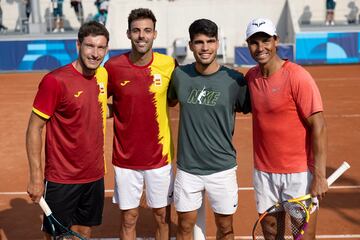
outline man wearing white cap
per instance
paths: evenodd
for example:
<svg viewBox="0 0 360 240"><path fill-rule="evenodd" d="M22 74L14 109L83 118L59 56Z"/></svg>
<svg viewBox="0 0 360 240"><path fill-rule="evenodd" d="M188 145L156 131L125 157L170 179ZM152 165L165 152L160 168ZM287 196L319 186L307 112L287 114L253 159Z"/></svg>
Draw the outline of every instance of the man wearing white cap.
<svg viewBox="0 0 360 240"><path fill-rule="evenodd" d="M309 193L321 200L328 189L325 175L326 169L326 163L327 137L321 97L318 88L310 74L302 67L287 60L281 59L277 54L277 48L279 41L275 26L270 20L261 18L250 21L246 31L246 40L252 57L258 65L250 69L246 75L250 91L251 97L253 121L254 170L253 177L258 213L262 213L277 202L301 196ZM263 227L264 234L267 239L275 239L277 220L275 215L267 215ZM303 239L315 239L317 211L310 216L310 222Z"/></svg>

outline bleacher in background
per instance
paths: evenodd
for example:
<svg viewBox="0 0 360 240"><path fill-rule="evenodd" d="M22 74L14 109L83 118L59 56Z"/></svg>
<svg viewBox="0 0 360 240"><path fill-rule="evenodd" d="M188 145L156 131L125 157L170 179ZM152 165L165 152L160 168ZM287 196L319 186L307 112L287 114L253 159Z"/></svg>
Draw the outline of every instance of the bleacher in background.
<svg viewBox="0 0 360 240"><path fill-rule="evenodd" d="M188 26L197 18L208 18L216 22L220 28L220 37L221 47L218 52L224 62L239 65L250 65L255 63L250 58L246 47L245 36L246 25L250 19L257 17L268 17L276 23L282 44L279 49L282 56L302 64L343 64L360 62L360 26L357 21L353 24L348 24L348 16L354 5L360 8L360 0L345 0L337 1L335 12L336 26L325 26L324 22L325 14L325 0L265 0L242 1L236 0L177 0L173 1L123 0L110 0L109 12L107 26L110 33L110 56L128 50L130 43L126 37L127 17L130 11L135 8L144 7L152 9L158 20L157 26L158 36L154 43L154 47L170 55L177 56L182 64L193 61L192 53L185 47L188 40ZM70 6L70 0L64 0L65 27L67 31L63 34L48 32L49 27L47 18L51 12L51 0L39 0L42 29L41 33L24 33L20 31L14 32L19 26L19 12L23 1L1 1L3 12L3 23L10 28L9 32L0 35L0 51L2 56L7 56L0 58L0 71L52 69L76 58L76 51L75 44L77 31L79 27L74 11ZM93 0L83 0L84 13L85 19L89 19L97 13Z"/></svg>
<svg viewBox="0 0 360 240"><path fill-rule="evenodd" d="M3 24L9 28L9 34L13 33L13 32L17 33L22 32L24 26L22 26L22 21L25 17L25 7L22 0L14 0L12 1L2 0L1 4L3 12ZM52 7L51 0L31 0L34 1L39 1L40 20L44 31L51 29ZM80 26L80 24L76 17L74 10L70 4L70 0L64 0L63 9L65 20L65 30L70 31L76 31ZM96 6L94 4L95 0L82 0L83 4L84 12L84 16L85 20L91 19L97 12ZM30 24L31 20L32 16L30 16ZM2 38L1 34L0 38Z"/></svg>

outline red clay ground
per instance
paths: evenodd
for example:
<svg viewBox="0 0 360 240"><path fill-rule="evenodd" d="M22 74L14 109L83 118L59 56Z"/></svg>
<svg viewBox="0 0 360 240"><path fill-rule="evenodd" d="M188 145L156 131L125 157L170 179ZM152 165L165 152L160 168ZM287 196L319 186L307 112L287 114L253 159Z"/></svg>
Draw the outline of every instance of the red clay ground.
<svg viewBox="0 0 360 240"><path fill-rule="evenodd" d="M333 185L337 186L357 186L357 188L331 189L322 203L318 226L318 235L360 234L360 178L360 167L359 163L360 155L359 141L360 137L360 65L348 65L344 66L316 66L307 68L316 80L321 92L324 101L329 143L327 171L329 175L344 159L351 164L351 169ZM38 206L31 203L25 193L28 179L27 161L25 149L25 133L34 95L39 81L45 73L8 73L0 75L0 137L0 162L2 167L0 178L0 240L39 239L43 236L40 231L41 212ZM251 187L252 158L251 125L251 115L245 116L239 114L234 137L234 142L238 152L238 181L240 187ZM239 208L234 217L235 232L236 236L249 236L256 216L252 190L240 190L239 195ZM106 198L103 224L94 229L93 238L114 238L118 237L119 211L111 202L112 192L106 194ZM153 237L154 222L149 209L143 208L141 214L140 221L138 227L138 235L142 237ZM108 173L105 178L106 184L106 189L113 189L113 174L110 158L112 138L112 120L108 120L107 143L106 151L108 166ZM209 239L215 237L215 229L211 212L207 208L207 235ZM171 110L174 138L176 143L177 114L178 108ZM174 230L176 227L176 213L172 215Z"/></svg>

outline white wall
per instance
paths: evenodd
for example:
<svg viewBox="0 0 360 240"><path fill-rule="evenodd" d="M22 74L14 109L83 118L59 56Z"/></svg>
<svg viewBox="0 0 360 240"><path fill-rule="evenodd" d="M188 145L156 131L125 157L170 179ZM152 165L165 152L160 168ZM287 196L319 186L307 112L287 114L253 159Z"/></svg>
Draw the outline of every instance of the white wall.
<svg viewBox="0 0 360 240"><path fill-rule="evenodd" d="M155 47L167 48L170 55L173 51L173 41L178 38L184 38L187 42L188 38L188 27L195 19L202 18L208 18L216 22L220 28L222 34L226 39L226 54L230 61L234 56L234 47L244 45L245 43L245 31L247 23L253 18L258 17L267 17L274 21L278 26L279 32L289 33L289 24L294 27L290 34L294 32L299 32L298 20L302 13L305 6L309 6L312 13L312 21L319 22L323 21L325 17L325 4L326 0L288 0L292 22L287 18L279 20L282 13L286 0L177 0L170 2L166 0L110 0L109 14L107 27L110 32L110 47L113 49L122 49L131 47L129 41L126 37L127 21L128 15L132 9L140 7L150 8L155 14L158 20L157 26L158 36L154 44ZM19 13L22 0L1 0L4 24L11 29L15 28ZM345 16L349 11L348 4L352 1L360 8L360 0L342 0L338 0L335 12L335 20L345 22L346 18ZM79 27L74 11L70 6L70 0L65 0L64 5L64 13L69 25L75 29ZM94 0L83 0L85 19L96 13L96 9L94 4ZM51 8L51 0L40 0L40 10L42 21L44 21L45 15ZM291 42L291 36L286 36ZM190 58L192 53L187 53ZM284 24L284 21L290 22Z"/></svg>
<svg viewBox="0 0 360 240"><path fill-rule="evenodd" d="M3 12L3 24L8 27L12 32L17 26L20 15L24 15L24 6L22 0L2 0L0 2ZM71 8L70 4L70 0L65 0L63 7L63 12L68 25L74 28L79 28L80 25L76 18L73 8ZM94 0L82 0L83 4L84 12L84 18L90 17L96 14L97 10L94 4ZM40 4L40 8L41 20L44 24L45 20L46 12L52 12L51 7L51 0L39 0Z"/></svg>
<svg viewBox="0 0 360 240"><path fill-rule="evenodd" d="M188 41L188 26L195 20L201 18L207 18L216 22L221 30L222 35L226 37L226 43L227 49L226 54L231 60L234 56L234 46L245 45L245 32L247 23L253 18L258 17L266 17L271 19L276 23L280 16L285 0L253 0L249 1L237 0L176 0L172 2L165 0L160 1L156 0L150 1L147 0L117 1L112 0L110 4L107 28L109 29L111 38L110 41L110 48L122 49L131 47L129 41L126 37L127 21L128 15L132 9L140 7L150 8L154 13L158 21L157 26L158 36L154 43L154 47L164 47L168 49L168 53L172 54L172 49L173 41L178 38L184 38ZM187 54L191 56L191 52Z"/></svg>
<svg viewBox="0 0 360 240"><path fill-rule="evenodd" d="M311 14L311 21L317 23L325 21L326 9L326 0L289 0L291 11L293 15L294 23L297 23L305 7L309 6ZM348 6L349 2L354 2L356 6L360 9L360 0L337 0L335 10L335 22L343 23L346 22L346 16L350 12L350 8ZM357 13L360 14L360 12Z"/></svg>

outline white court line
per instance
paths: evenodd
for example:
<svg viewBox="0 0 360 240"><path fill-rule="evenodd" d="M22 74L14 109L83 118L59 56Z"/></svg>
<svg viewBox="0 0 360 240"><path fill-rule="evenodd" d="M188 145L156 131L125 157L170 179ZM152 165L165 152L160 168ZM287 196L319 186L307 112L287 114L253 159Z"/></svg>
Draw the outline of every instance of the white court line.
<svg viewBox="0 0 360 240"><path fill-rule="evenodd" d="M348 234L344 235L316 235L316 239L358 239L360 238L360 234ZM253 238L250 236L236 236L233 238L238 239L250 240ZM209 236L205 238L208 239L216 239L216 237L214 236Z"/></svg>
<svg viewBox="0 0 360 240"><path fill-rule="evenodd" d="M325 118L340 118L338 117L343 118L356 118L360 117L360 114L325 114Z"/></svg>
<svg viewBox="0 0 360 240"><path fill-rule="evenodd" d="M358 185L354 185L356 186L331 186L330 189L360 189L360 186ZM255 189L252 187L241 187L237 189L240 191L251 191Z"/></svg>
<svg viewBox="0 0 360 240"><path fill-rule="evenodd" d="M317 78L316 81L337 81L342 80L340 81L349 80L353 81L355 80L359 80L359 77L346 77L344 78L338 77L336 78Z"/></svg>
<svg viewBox="0 0 360 240"><path fill-rule="evenodd" d="M360 234L346 234L342 235L316 235L316 239L358 239L360 238ZM253 238L250 236L236 236L233 238L237 239L242 240L250 240ZM92 238L89 240L117 240L120 238ZM136 238L136 240L155 240L155 238L154 238L148 237L150 238ZM216 237L214 236L206 236L206 239L216 239ZM175 240L177 238L172 237L171 240Z"/></svg>
<svg viewBox="0 0 360 240"><path fill-rule="evenodd" d="M316 239L358 239L360 238L360 234L348 234L344 235L316 235ZM236 236L233 238L238 239L250 240L253 238L250 236ZM216 239L216 237L214 236L208 236L210 237L206 237L206 239Z"/></svg>
<svg viewBox="0 0 360 240"><path fill-rule="evenodd" d="M360 234L348 234L344 235L317 235L316 238L319 239L360 239Z"/></svg>
<svg viewBox="0 0 360 240"><path fill-rule="evenodd" d="M360 185L357 185L353 186L332 186L329 188L334 189L360 189ZM27 192L0 192L0 195L27 195ZM255 189L252 187L239 187L238 190L241 191L251 191ZM112 193L115 191L112 189L107 189L106 188L105 193Z"/></svg>

